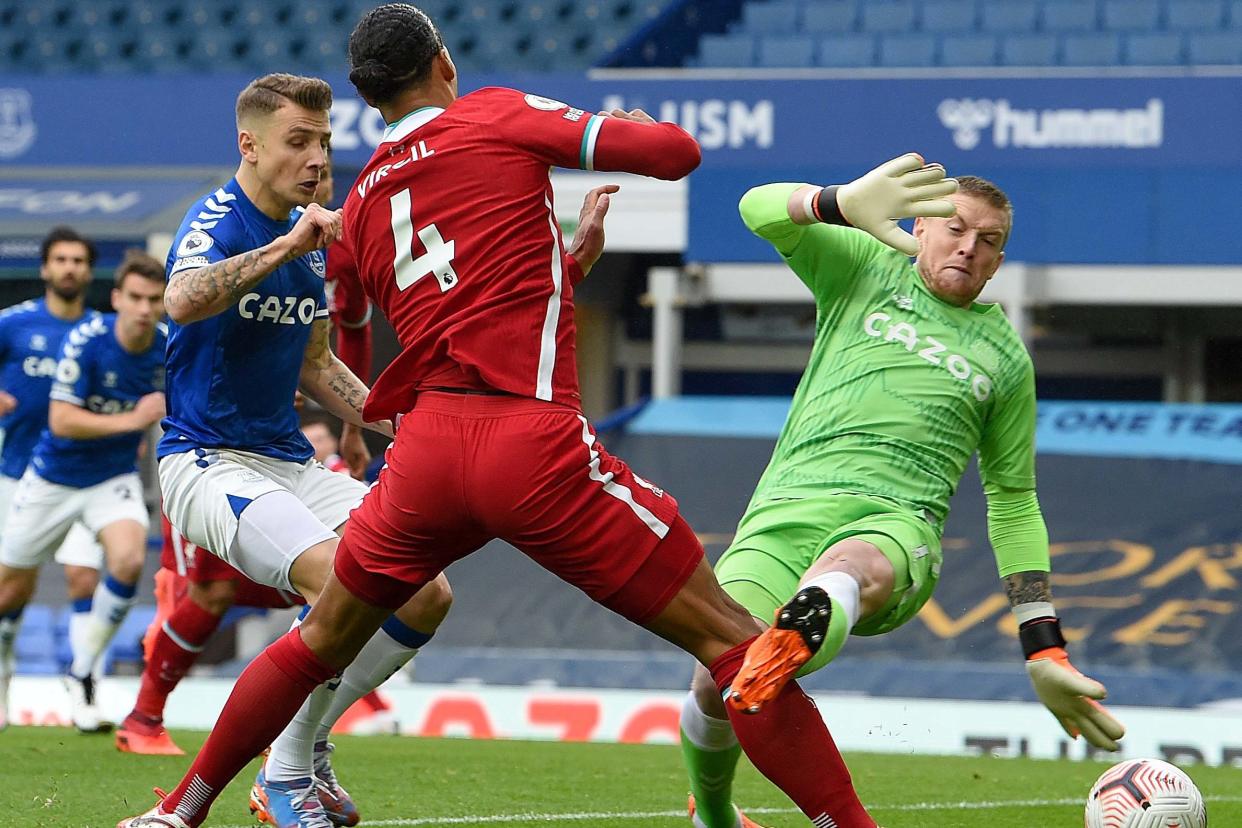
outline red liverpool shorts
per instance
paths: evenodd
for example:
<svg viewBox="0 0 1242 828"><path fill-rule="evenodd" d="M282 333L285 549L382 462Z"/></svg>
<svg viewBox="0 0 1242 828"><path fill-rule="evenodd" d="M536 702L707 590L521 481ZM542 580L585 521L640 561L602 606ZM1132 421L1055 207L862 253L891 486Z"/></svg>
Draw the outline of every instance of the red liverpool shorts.
<svg viewBox="0 0 1242 828"><path fill-rule="evenodd" d="M171 524L166 516L161 515L163 527L163 544L161 552L161 567L179 576L175 591L178 598L187 583L201 584L210 582L227 580L236 582L237 588L234 605L257 608L283 608L306 603L300 594L287 592L252 581L239 571L217 556L183 538Z"/></svg>
<svg viewBox="0 0 1242 828"><path fill-rule="evenodd" d="M397 608L447 566L498 537L601 604L641 625L660 613L683 586L704 554L701 545L680 516L675 498L641 478L605 451L585 418L574 408L528 398L424 391L412 412L404 416L378 481L349 519L335 559L335 575L357 597L376 606Z"/></svg>

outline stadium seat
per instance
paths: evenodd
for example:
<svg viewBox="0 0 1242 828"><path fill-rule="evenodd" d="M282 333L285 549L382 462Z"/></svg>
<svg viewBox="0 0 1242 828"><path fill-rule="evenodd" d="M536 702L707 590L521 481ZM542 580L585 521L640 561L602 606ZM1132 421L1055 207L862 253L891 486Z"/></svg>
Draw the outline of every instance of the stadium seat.
<svg viewBox="0 0 1242 828"><path fill-rule="evenodd" d="M332 21L332 5L326 0L303 0L291 8L285 23L292 29L311 32L323 29L339 29Z"/></svg>
<svg viewBox="0 0 1242 828"><path fill-rule="evenodd" d="M1234 66L1242 64L1242 32L1232 31L1233 32L1193 33L1188 35L1187 54L1188 62L1194 65L1207 65Z"/></svg>
<svg viewBox="0 0 1242 828"><path fill-rule="evenodd" d="M921 17L923 30L931 32L969 32L975 29L978 9L975 0L924 0Z"/></svg>
<svg viewBox="0 0 1242 828"><path fill-rule="evenodd" d="M61 673L61 664L57 657L54 610L49 606L33 604L27 606L23 614L22 621L15 643L16 668L19 673L47 675Z"/></svg>
<svg viewBox="0 0 1242 828"><path fill-rule="evenodd" d="M854 0L822 0L806 6L803 11L802 31L812 34L827 33L842 33L855 31L858 23L858 3Z"/></svg>
<svg viewBox="0 0 1242 828"><path fill-rule="evenodd" d="M843 68L869 67L875 64L876 45L874 36L863 34L826 35L820 39L817 55L817 64L822 67Z"/></svg>
<svg viewBox="0 0 1242 828"><path fill-rule="evenodd" d="M1151 32L1157 31L1159 27L1160 9L1157 0L1104 0L1102 19L1104 28L1113 31L1128 31Z"/></svg>
<svg viewBox="0 0 1242 828"><path fill-rule="evenodd" d="M999 0L995 2L985 3L982 8L981 27L984 31L1005 34L1035 31L1038 8L1034 0Z"/></svg>
<svg viewBox="0 0 1242 828"><path fill-rule="evenodd" d="M1123 62L1129 65L1142 66L1158 66L1179 65L1184 62L1185 49L1182 35L1176 33L1154 32L1152 33L1131 33L1126 37L1123 53Z"/></svg>
<svg viewBox="0 0 1242 828"><path fill-rule="evenodd" d="M1040 34L1012 34L1004 37L1001 42L1000 55L1000 65L1023 67L1038 67L1056 65L1058 61L1058 43L1055 36Z"/></svg>
<svg viewBox="0 0 1242 828"><path fill-rule="evenodd" d="M878 65L889 67L924 67L936 65L937 45L935 36L918 34L890 34L880 37L880 44Z"/></svg>
<svg viewBox="0 0 1242 828"><path fill-rule="evenodd" d="M716 35L709 34L703 36L699 42L698 65L702 67L745 67L754 65L755 57L755 39L748 34L738 34Z"/></svg>
<svg viewBox="0 0 1242 828"><path fill-rule="evenodd" d="M792 0L778 0L766 2L758 2L752 0L743 7L743 14L738 31L759 35L792 33L798 30L798 19L799 5Z"/></svg>
<svg viewBox="0 0 1242 828"><path fill-rule="evenodd" d="M282 28L288 9L281 3L260 3L252 1L246 3L239 9L234 22L239 33L252 34L258 35L267 32L272 32Z"/></svg>
<svg viewBox="0 0 1242 828"><path fill-rule="evenodd" d="M1062 41L1061 64L1071 66L1113 66L1120 62L1121 45L1119 35L1112 33L1065 34Z"/></svg>
<svg viewBox="0 0 1242 828"><path fill-rule="evenodd" d="M1074 32L1095 30L1098 25L1098 6L1095 0L1044 0L1040 16L1041 27L1044 31L1055 32Z"/></svg>
<svg viewBox="0 0 1242 828"><path fill-rule="evenodd" d="M1207 31L1219 29L1223 24L1225 7L1222 0L1166 0L1165 17L1165 25L1167 29L1175 31Z"/></svg>
<svg viewBox="0 0 1242 828"><path fill-rule="evenodd" d="M862 6L862 29L867 32L882 33L904 33L912 31L915 27L915 7L912 0L870 0Z"/></svg>
<svg viewBox="0 0 1242 828"><path fill-rule="evenodd" d="M945 35L941 42L940 63L945 66L986 66L995 65L997 61L997 44L995 36L987 35L963 34L965 35Z"/></svg>
<svg viewBox="0 0 1242 828"><path fill-rule="evenodd" d="M795 35L770 35L759 39L756 67L809 67L814 65L814 52L815 42L812 37Z"/></svg>
<svg viewBox="0 0 1242 828"><path fill-rule="evenodd" d="M198 30L190 37L185 59L189 66L200 70L211 71L224 71L224 67L235 67L238 63L239 40L232 32L223 28Z"/></svg>

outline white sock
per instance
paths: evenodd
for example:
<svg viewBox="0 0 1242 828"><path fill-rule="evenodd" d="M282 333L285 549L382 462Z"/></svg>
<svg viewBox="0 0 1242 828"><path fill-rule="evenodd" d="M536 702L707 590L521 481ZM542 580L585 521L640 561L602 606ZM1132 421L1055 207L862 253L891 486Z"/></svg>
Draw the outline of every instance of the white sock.
<svg viewBox="0 0 1242 828"><path fill-rule="evenodd" d="M840 571L829 571L818 576L802 585L802 588L817 586L824 590L830 598L839 603L849 622L849 629L853 629L860 616L860 587L857 581L847 573Z"/></svg>
<svg viewBox="0 0 1242 828"><path fill-rule="evenodd" d="M273 742L265 766L265 776L272 781L288 781L312 776L313 770L313 751L315 735L319 724L330 705L340 680L335 678L318 686L310 695L292 720Z"/></svg>
<svg viewBox="0 0 1242 828"><path fill-rule="evenodd" d="M93 603L93 598L73 600L68 626L68 636L71 654L75 663L79 653L85 653L89 651L87 640L89 625Z"/></svg>
<svg viewBox="0 0 1242 828"><path fill-rule="evenodd" d="M21 625L21 610L14 615L8 615L0 617L0 681L7 682L14 672L15 666L15 641Z"/></svg>
<svg viewBox="0 0 1242 828"><path fill-rule="evenodd" d="M382 684L403 667L418 653L418 647L407 647L393 638L382 628L367 643L356 658L342 674L340 684L328 710L319 727L315 738L317 742L324 742L328 739L332 728L344 713L358 700Z"/></svg>
<svg viewBox="0 0 1242 828"><path fill-rule="evenodd" d="M690 742L703 751L718 752L732 748L738 741L729 720L711 717L702 711L698 704L693 691L687 694L681 709L680 728Z"/></svg>
<svg viewBox="0 0 1242 828"><path fill-rule="evenodd" d="M70 641L74 648L70 674L82 678L92 675L102 654L135 602L136 584L124 584L108 574L100 582L93 596L91 609L84 623L80 641Z"/></svg>

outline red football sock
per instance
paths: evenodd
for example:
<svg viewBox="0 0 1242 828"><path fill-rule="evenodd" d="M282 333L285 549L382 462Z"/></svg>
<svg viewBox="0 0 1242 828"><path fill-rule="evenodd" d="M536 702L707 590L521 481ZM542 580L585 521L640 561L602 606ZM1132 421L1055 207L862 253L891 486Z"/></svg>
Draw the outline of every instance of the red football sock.
<svg viewBox="0 0 1242 828"><path fill-rule="evenodd" d="M174 811L193 826L203 822L214 799L245 765L265 749L291 720L313 689L336 674L336 670L322 661L302 642L299 629L294 629L265 649L241 674L207 741L178 787L162 801L161 810L166 813Z"/></svg>
<svg viewBox="0 0 1242 828"><path fill-rule="evenodd" d="M142 675L141 686L133 711L151 720L161 720L168 696L186 674L201 652L205 643L218 626L222 618L202 608L187 596L183 596L157 633Z"/></svg>
<svg viewBox="0 0 1242 828"><path fill-rule="evenodd" d="M867 813L856 794L847 768L815 705L792 680L780 694L756 714L747 714L726 705L732 726L742 748L756 768L775 784L818 826L829 828L876 828L876 823ZM708 667L722 695L740 669L752 639L730 649Z"/></svg>

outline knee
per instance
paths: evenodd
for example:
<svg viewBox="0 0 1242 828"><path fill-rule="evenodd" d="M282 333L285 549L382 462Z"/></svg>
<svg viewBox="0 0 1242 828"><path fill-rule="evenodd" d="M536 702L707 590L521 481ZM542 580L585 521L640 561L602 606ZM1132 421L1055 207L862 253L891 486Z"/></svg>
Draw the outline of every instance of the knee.
<svg viewBox="0 0 1242 828"><path fill-rule="evenodd" d="M24 607L32 597L35 580L35 570L18 570L0 566L0 614L6 614Z"/></svg>
<svg viewBox="0 0 1242 828"><path fill-rule="evenodd" d="M109 571L117 580L127 584L136 584L141 576L144 560L143 549L126 548L113 557L109 564Z"/></svg>
<svg viewBox="0 0 1242 828"><path fill-rule="evenodd" d="M71 600L87 598L93 595L99 581L98 571L89 567L65 566L66 588L68 596Z"/></svg>
<svg viewBox="0 0 1242 828"><path fill-rule="evenodd" d="M191 600L202 609L215 616L222 616L234 604L237 590L236 585L233 581L225 580L220 580L197 584L193 583L189 585L188 593Z"/></svg>
<svg viewBox="0 0 1242 828"><path fill-rule="evenodd" d="M697 705L702 712L711 717L721 719L728 719L728 714L722 698L715 682L707 669L702 664L696 664L694 673L691 683L691 692L695 699Z"/></svg>
<svg viewBox="0 0 1242 828"><path fill-rule="evenodd" d="M397 612L398 618L408 626L425 633L434 632L446 617L451 607L453 599L452 590L446 577L442 572L435 579L424 586Z"/></svg>

